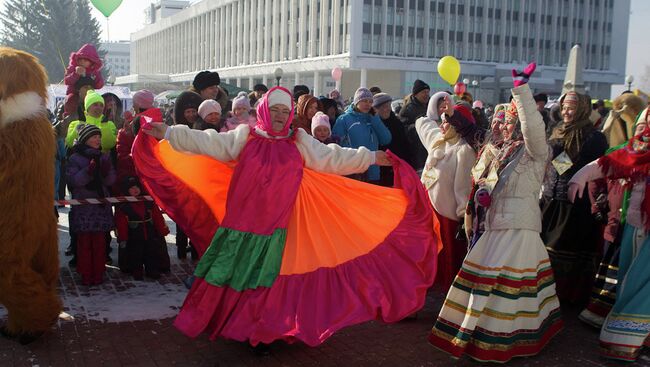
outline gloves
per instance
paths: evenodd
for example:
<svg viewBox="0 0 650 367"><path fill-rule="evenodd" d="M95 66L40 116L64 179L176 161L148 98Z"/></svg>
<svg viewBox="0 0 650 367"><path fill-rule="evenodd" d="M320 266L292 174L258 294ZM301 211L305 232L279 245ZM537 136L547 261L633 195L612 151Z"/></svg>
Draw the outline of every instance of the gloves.
<svg viewBox="0 0 650 367"><path fill-rule="evenodd" d="M95 159L91 159L89 164L88 167L88 174L92 176L94 173L97 167L97 163Z"/></svg>
<svg viewBox="0 0 650 367"><path fill-rule="evenodd" d="M528 83L530 77L536 69L536 62L531 62L522 72L518 72L516 69L512 69L512 74L514 87L518 87L524 84Z"/></svg>

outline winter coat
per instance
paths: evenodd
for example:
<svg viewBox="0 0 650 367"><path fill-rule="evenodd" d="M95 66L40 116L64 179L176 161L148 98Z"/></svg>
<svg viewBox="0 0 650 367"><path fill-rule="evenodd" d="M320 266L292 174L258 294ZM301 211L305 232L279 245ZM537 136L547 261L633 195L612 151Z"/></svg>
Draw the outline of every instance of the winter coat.
<svg viewBox="0 0 650 367"><path fill-rule="evenodd" d="M379 117L366 113L362 113L355 110L351 104L345 113L339 117L331 133L341 138L340 146L354 148L365 147L372 151L377 151L380 145L388 145L392 139L391 133L381 121ZM380 171L378 166L372 165L368 170L368 180L372 181L376 181L380 179Z"/></svg>
<svg viewBox="0 0 650 367"><path fill-rule="evenodd" d="M391 134L392 139L390 143L385 145L380 145L380 150L389 150L400 158L408 162L411 162L411 153L409 147L409 142L406 135L406 131L404 126L398 117L391 111L390 115L386 120L382 119L383 124L387 127Z"/></svg>
<svg viewBox="0 0 650 367"><path fill-rule="evenodd" d="M471 188L471 169L476 159L476 154L471 146L461 138L453 144L448 141L441 145L432 149L435 142L444 135L436 121L427 117L422 117L416 121L416 128L419 136L428 153L428 157L423 172L423 177L427 175L438 178L433 184L426 188L433 206L439 214L449 219L457 221L464 216Z"/></svg>
<svg viewBox="0 0 650 367"><path fill-rule="evenodd" d="M307 110L309 104L315 101L317 104L317 109L322 111L322 106L317 98L311 95L306 94L299 97L295 108L296 112L292 124L292 129L297 130L295 129L301 128L305 130L309 135L312 135L311 126L311 119L306 116Z"/></svg>
<svg viewBox="0 0 650 367"><path fill-rule="evenodd" d="M410 146L411 164L414 169L421 170L424 166L428 155L427 151L421 142L416 130L415 125L418 118L426 116L427 112L427 104L423 104L413 95L409 97L408 103L400 110L399 118L406 127L406 135Z"/></svg>
<svg viewBox="0 0 650 367"><path fill-rule="evenodd" d="M496 184L505 186L492 199L491 205L486 213L485 226L485 231L515 229L525 229L541 233L541 212L539 204L539 195L549 156L549 149L546 140L545 126L527 83L512 90L520 121L525 144L524 152L506 182Z"/></svg>
<svg viewBox="0 0 650 367"><path fill-rule="evenodd" d="M101 138L101 144L102 152L106 153L116 146L117 134L117 130L115 124L111 121L103 121L105 116L93 117L87 114L85 123L78 120L70 123L65 141L67 148L72 148L78 136L78 130L81 125L88 124L96 126L101 130L102 137Z"/></svg>
<svg viewBox="0 0 650 367"><path fill-rule="evenodd" d="M143 220L147 222L151 221L156 233L152 233L139 223L138 227L141 231L142 238L146 240L151 238L162 237L166 236L170 231L166 224L162 214L158 206L150 202L135 202L131 203L126 203L116 207L115 218L115 223L118 242L127 241L129 240L129 213L128 207L135 214Z"/></svg>
<svg viewBox="0 0 650 367"><path fill-rule="evenodd" d="M66 175L68 187L70 188L73 199L101 198L110 196L109 186L115 182L116 174L109 155L81 144L77 144L73 149L75 153L70 156L66 166ZM91 205L77 205L72 207L70 218L70 230L76 232L105 232L113 229L113 218L111 204L93 204ZM96 162L95 174L89 174L89 168L92 159Z"/></svg>
<svg viewBox="0 0 650 367"><path fill-rule="evenodd" d="M103 63L94 46L90 44L85 44L81 49L76 52L71 53L69 63L64 78L64 84L67 85L66 93L67 95L76 93L75 86L80 77L75 71L78 65L77 63L79 58L84 58L89 60L93 63L90 67L86 69L86 75L94 80L94 89L101 89L104 85L104 81L101 74L101 70Z"/></svg>
<svg viewBox="0 0 650 367"><path fill-rule="evenodd" d="M256 127L257 122L255 118L253 116L249 115L247 118L243 119L243 120L234 116L228 118L226 121L224 125L220 130L220 132L225 132L230 131L235 129L241 124L247 124L252 128Z"/></svg>

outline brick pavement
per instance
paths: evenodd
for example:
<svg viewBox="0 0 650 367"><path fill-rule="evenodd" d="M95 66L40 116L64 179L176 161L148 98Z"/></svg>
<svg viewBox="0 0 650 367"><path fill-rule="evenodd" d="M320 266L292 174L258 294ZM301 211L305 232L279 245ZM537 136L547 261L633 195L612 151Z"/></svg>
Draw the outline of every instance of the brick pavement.
<svg viewBox="0 0 650 367"><path fill-rule="evenodd" d="M246 344L223 340L212 342L203 337L192 340L179 333L172 325L173 318L186 291L181 283L192 267L192 262L174 260L171 273L156 281L137 282L113 268L107 269L107 281L100 287L89 288L81 285L79 276L66 265L61 268L60 287L66 306L66 310L76 318L72 321L61 320L46 336L26 347L0 338L0 367L45 366L242 366L449 366L479 366L467 358L456 361L429 345L426 338L444 298L443 293L431 291L424 308L415 320L407 320L393 324L371 322L347 328L337 333L321 346L314 349L301 344L288 345L279 341L271 346L271 356L259 357L253 355ZM576 310L564 310L566 327L539 356L513 360L508 366L618 366L622 364L603 360L598 355L598 331L579 323ZM151 299L172 300L167 307L157 308L141 320L110 321L138 311L127 308L117 315L111 309L137 300L134 291L152 293L137 307L146 308ZM634 366L650 366L650 353L646 350ZM61 225L61 247L65 249L65 227ZM108 296L113 300L102 298L100 302L88 302L94 298ZM102 303L108 303L108 309L101 309ZM0 320L4 319L3 311L0 306ZM62 264L67 264L67 258L62 257ZM170 244L170 254L176 248Z"/></svg>

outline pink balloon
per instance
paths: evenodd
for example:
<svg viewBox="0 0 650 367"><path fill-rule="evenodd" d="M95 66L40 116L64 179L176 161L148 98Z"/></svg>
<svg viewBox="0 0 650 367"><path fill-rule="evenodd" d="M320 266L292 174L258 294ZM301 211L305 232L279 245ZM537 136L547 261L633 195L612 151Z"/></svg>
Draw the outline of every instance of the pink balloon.
<svg viewBox="0 0 650 367"><path fill-rule="evenodd" d="M465 93L466 89L466 85L464 83L460 82L459 82L455 84L454 88L454 92L457 96L461 96Z"/></svg>
<svg viewBox="0 0 650 367"><path fill-rule="evenodd" d="M340 80L342 76L342 72L341 68L337 67L336 67L332 69L331 74L332 78L336 81L340 81Z"/></svg>

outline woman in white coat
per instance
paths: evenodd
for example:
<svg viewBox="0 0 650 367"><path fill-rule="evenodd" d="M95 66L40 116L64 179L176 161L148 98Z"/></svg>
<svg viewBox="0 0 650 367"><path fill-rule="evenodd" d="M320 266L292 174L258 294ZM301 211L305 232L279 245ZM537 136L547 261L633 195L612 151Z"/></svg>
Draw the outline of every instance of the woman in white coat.
<svg viewBox="0 0 650 367"><path fill-rule="evenodd" d="M549 155L543 119L538 111L531 91L526 82L536 65L531 64L521 79L519 74L512 92L513 102L507 112L503 132L505 141L491 167L498 176L498 181L486 200L481 200L488 208L485 221L485 232L468 254L448 294L429 338L430 343L455 357L465 354L478 361L505 362L514 357L536 355L563 326L549 258L540 236L541 214L538 199Z"/></svg>
<svg viewBox="0 0 650 367"><path fill-rule="evenodd" d="M439 255L439 265L436 277L436 284L448 289L461 266L467 251L467 245L461 227L471 187L470 171L477 155L470 145L463 139L449 122L440 118L443 112L453 116L454 110L451 106L451 96L445 92L438 92L430 98L426 116L419 118L416 122L416 130L424 147L427 149L428 155L421 179L427 191L440 225L440 231L443 248ZM457 106L460 110L466 107ZM470 117L472 112L466 111Z"/></svg>

